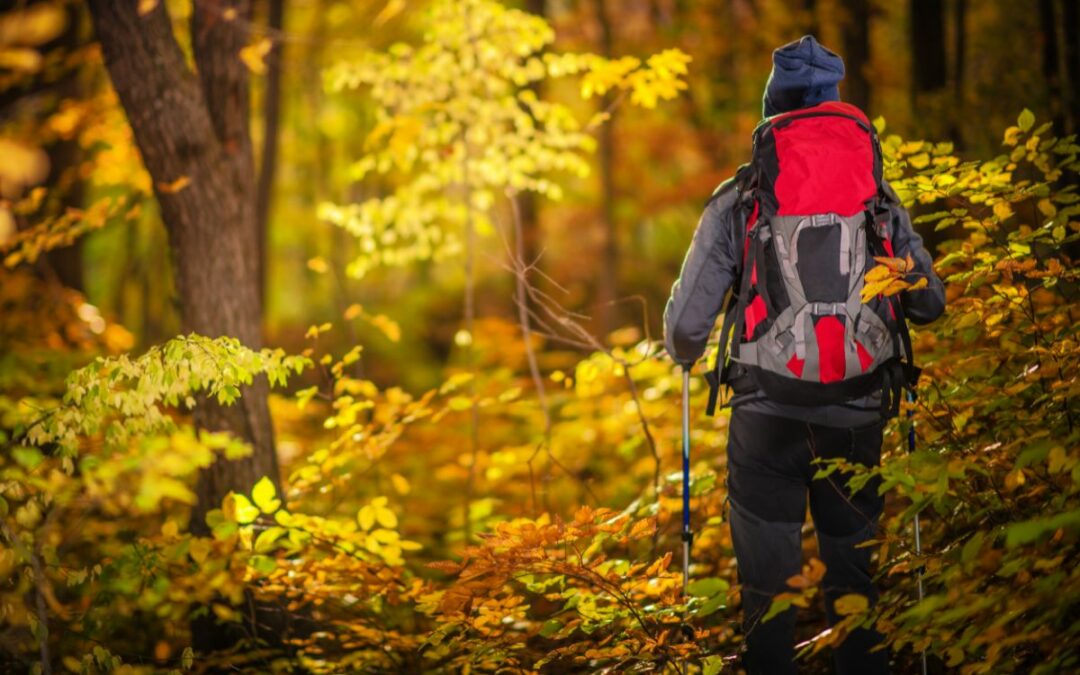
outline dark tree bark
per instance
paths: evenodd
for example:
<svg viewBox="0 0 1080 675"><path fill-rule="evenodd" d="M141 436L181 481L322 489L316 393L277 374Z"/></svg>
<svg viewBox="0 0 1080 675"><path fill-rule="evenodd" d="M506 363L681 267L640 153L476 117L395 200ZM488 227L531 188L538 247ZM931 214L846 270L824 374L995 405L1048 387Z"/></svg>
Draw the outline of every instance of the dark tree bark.
<svg viewBox="0 0 1080 675"><path fill-rule="evenodd" d="M912 95L939 90L947 85L947 66L945 32L945 0L910 0L910 45L912 57Z"/></svg>
<svg viewBox="0 0 1080 675"><path fill-rule="evenodd" d="M965 147L962 121L965 117L965 96L966 42L967 0L955 0L953 16L954 20L953 31L954 38L953 42L954 52L953 56L952 81L955 116L951 136L957 149L961 150Z"/></svg>
<svg viewBox="0 0 1080 675"><path fill-rule="evenodd" d="M867 72L870 64L870 50L869 33L870 13L869 0L842 0L845 16L843 30L843 57L846 63L846 75L842 84L844 100L853 104L865 111L869 108L871 93Z"/></svg>
<svg viewBox="0 0 1080 675"><path fill-rule="evenodd" d="M238 55L245 39L239 22L221 19L227 4L236 8L241 18L248 16L248 3L196 2L192 16L192 40L198 76L189 69L172 30L164 2L142 17L133 1L89 0L89 6L110 76L130 123L145 164L152 178L174 258L183 329L214 337L229 334L253 349L261 347L261 309L255 253L257 249L251 143L248 131L248 74ZM191 530L206 534L205 513L218 506L229 490L246 491L264 474L280 486L264 380L257 380L233 407L223 407L204 400L193 413L199 428L228 431L252 444L254 451L250 457L235 461L219 461L201 474L197 485L198 503L192 514ZM168 186L185 177L191 182L180 190Z"/></svg>
<svg viewBox="0 0 1080 675"><path fill-rule="evenodd" d="M195 2L190 25L197 75L189 69L175 38L164 2L140 17L134 2L107 0L88 1L106 65L153 183L173 256L183 331L211 336L233 336L252 349L262 346L253 160L248 124L249 87L248 74L238 55L245 42L242 24L250 14L248 2ZM194 421L199 428L227 431L253 445L251 456L235 461L220 460L199 475L190 526L192 533L206 534L205 513L219 506L229 490L248 492L260 477L267 476L281 489L267 398L268 384L260 377L231 408L203 399L194 411ZM232 645L239 636L236 630L215 626L212 618L193 621L193 646L204 652ZM241 630L276 643L282 635L281 615L259 605ZM236 8L238 21L223 20L223 11ZM182 177L191 181L180 190L169 186Z"/></svg>
<svg viewBox="0 0 1080 675"><path fill-rule="evenodd" d="M81 178L65 172L77 166L82 160L83 152L76 140L60 140L49 147L50 175L45 184L61 187L63 195L61 209L83 207L84 182ZM85 292L83 257L84 237L79 237L69 245L49 251L44 257L42 262L50 267L59 282L65 286L81 292ZM68 26L53 44L67 50L73 50L83 45L88 40L84 30L80 32L76 9L68 8ZM78 99L84 95L79 69L71 69L54 85L60 99Z"/></svg>
<svg viewBox="0 0 1080 675"><path fill-rule="evenodd" d="M614 206L616 197L614 178L614 160L615 118L613 113L611 118L600 127L598 150L601 186L601 217L604 233L596 298L597 302L596 326L602 338L614 328L615 303L618 285L618 237ZM595 0L595 11L600 30L600 52L606 58L612 58L614 40L612 23L604 0ZM602 98L601 105L605 110L611 106L611 94Z"/></svg>
<svg viewBox="0 0 1080 675"><path fill-rule="evenodd" d="M1061 134L1065 132L1066 121L1062 104L1063 99L1060 72L1061 54L1056 23L1054 0L1040 0L1039 7L1043 49L1042 60L1042 70L1045 83L1050 113L1056 133Z"/></svg>
<svg viewBox="0 0 1080 675"><path fill-rule="evenodd" d="M1077 4L1076 0L1053 0L1052 12L1056 49L1056 78L1060 101L1060 130L1069 135L1076 131L1075 113L1077 108L1074 79L1076 75L1071 64L1075 61L1074 53L1077 47L1077 36L1067 27L1076 23Z"/></svg>
<svg viewBox="0 0 1080 675"><path fill-rule="evenodd" d="M267 289L267 242L269 234L269 212L274 178L276 170L280 121L282 72L281 64L283 43L276 38L266 58L267 71L263 111L264 119L264 132L256 193L256 225L258 240L257 261L261 300L265 304ZM284 10L284 0L268 0L267 25L274 35L279 34L283 26Z"/></svg>
<svg viewBox="0 0 1080 675"><path fill-rule="evenodd" d="M1063 41L1070 84L1070 105L1068 111L1069 133L1075 133L1080 131L1080 93L1076 92L1078 78L1080 78L1080 2L1073 0L1064 3L1063 12L1063 19L1060 23L1061 36Z"/></svg>

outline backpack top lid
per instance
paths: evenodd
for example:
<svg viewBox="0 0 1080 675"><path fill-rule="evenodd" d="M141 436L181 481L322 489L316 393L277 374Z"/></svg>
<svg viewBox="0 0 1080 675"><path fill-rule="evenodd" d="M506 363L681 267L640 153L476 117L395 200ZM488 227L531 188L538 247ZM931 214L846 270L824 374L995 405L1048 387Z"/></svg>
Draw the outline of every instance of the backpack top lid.
<svg viewBox="0 0 1080 675"><path fill-rule="evenodd" d="M848 217L867 209L879 192L881 181L881 159L875 131L864 113L852 104L830 101L815 106L779 114L764 120L755 132L753 162L757 173L759 196L763 215L808 215L830 213Z"/></svg>

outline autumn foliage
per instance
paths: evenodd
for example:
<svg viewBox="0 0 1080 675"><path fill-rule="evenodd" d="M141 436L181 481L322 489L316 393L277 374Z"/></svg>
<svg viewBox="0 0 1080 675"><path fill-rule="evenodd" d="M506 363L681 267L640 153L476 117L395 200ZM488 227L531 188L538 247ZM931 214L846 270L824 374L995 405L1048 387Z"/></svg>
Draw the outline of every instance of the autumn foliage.
<svg viewBox="0 0 1080 675"><path fill-rule="evenodd" d="M685 595L679 567L679 373L656 339L631 326L598 339L519 249L523 196L562 200L589 171L595 130L612 119L608 109L580 115L580 100L562 103L539 88L563 80L575 93L658 115L686 89L690 57L672 48L641 58L558 52L547 21L487 0L433 3L424 39L342 60L322 74L327 94L370 97L361 153L348 170L364 198L323 201L315 213L357 244L339 270L320 257L308 263L311 272L365 278L388 266L460 264L486 256L500 259L515 301L509 317L454 316L450 352L433 387L383 381L371 374L370 343L398 346L409 323L393 313L348 303L306 331L301 348L250 349L233 338L181 334L136 352L131 332L34 271L37 259L101 228L136 227L156 208L112 91L63 105L40 124L39 146L67 138L93 150L76 170L47 185L17 184L0 168L0 213L22 225L0 248L0 645L17 667L86 672L557 672L735 672L740 648L738 583L726 519L723 449L728 417L692 416L694 561ZM1080 669L1080 410L1076 250L1080 232L1076 137L1057 135L1025 108L992 158L959 153L950 142L903 140L878 119L887 178L923 228L940 233L936 268L948 287L947 315L912 334L924 373L917 398L889 428L883 465L873 470L837 459L820 464L817 480L852 472L854 489L879 475L889 504L877 536L880 603L845 595L834 630L809 632L799 648L812 672L825 667L820 656L856 625L875 623L886 635L898 672L913 672L923 649L940 670L965 673L1057 673ZM245 439L195 428L191 411L205 404L236 405L260 377L269 384L283 489L268 477L228 496L207 514L205 537L190 533L196 475L214 462L252 453ZM797 605L820 614L822 563L811 557L772 609ZM883 258L867 274L866 297L920 287L909 261ZM205 655L191 648L191 621L211 616L242 636L230 650ZM90 180L86 206L63 206L78 173ZM692 410L704 409L705 382L693 379ZM910 525L920 515L922 555L915 555ZM243 57L258 70L265 55L256 42ZM35 166L33 143L19 140L29 173ZM909 424L915 424L915 451L906 448ZM920 574L927 594L915 600Z"/></svg>

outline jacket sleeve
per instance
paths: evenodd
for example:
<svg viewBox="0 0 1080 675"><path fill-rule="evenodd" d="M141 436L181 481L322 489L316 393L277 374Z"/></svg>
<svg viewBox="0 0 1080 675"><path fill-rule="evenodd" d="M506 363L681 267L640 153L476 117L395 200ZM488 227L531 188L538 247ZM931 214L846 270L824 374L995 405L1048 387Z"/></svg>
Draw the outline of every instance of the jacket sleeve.
<svg viewBox="0 0 1080 675"><path fill-rule="evenodd" d="M919 325L930 323L943 314L945 307L945 294L943 284L934 271L932 257L924 247L922 238L914 229L908 212L902 205L890 186L886 185L885 190L887 195L893 199L891 206L891 235L895 257L904 258L910 253L915 264L910 282L924 276L928 279L928 285L922 289L901 292L901 300L906 318L914 324Z"/></svg>
<svg viewBox="0 0 1080 675"><path fill-rule="evenodd" d="M705 350L713 326L723 307L726 295L739 271L742 245L735 224L735 205L738 193L730 181L721 186L702 214L682 266L680 276L674 284L664 312L664 332L666 349L674 361L688 367L701 357Z"/></svg>

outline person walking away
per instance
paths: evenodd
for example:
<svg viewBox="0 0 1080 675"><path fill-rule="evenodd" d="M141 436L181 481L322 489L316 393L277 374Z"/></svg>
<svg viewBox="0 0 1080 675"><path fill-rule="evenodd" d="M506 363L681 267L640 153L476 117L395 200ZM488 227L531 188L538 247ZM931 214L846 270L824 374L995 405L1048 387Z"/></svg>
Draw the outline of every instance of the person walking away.
<svg viewBox="0 0 1080 675"><path fill-rule="evenodd" d="M808 500L825 572L823 582L828 622L839 620L833 603L846 593L862 594L873 606L878 597L871 575L871 548L860 545L873 537L884 502L873 479L851 497L845 480L814 478L814 458L843 458L869 466L879 466L884 422L897 414L903 389L912 389L918 376L905 323L926 324L944 313L944 287L932 269L932 260L894 191L881 177L880 144L863 111L840 101L838 86L845 73L842 59L809 36L776 49L763 100L763 121L755 132L752 160L716 189L703 212L664 313L665 347L674 361L688 370L702 356L718 315L725 312L716 369L710 375L710 415L721 383L731 389L727 459L730 524L740 581L747 668L751 674L781 675L794 672L795 607L762 622L772 600L801 569L801 532ZM875 675L889 670L887 649L872 650L884 637L873 629L857 629L835 648L833 657L838 674ZM874 266L873 256L910 257L915 263L908 280L927 279L925 287L861 302L864 272Z"/></svg>

